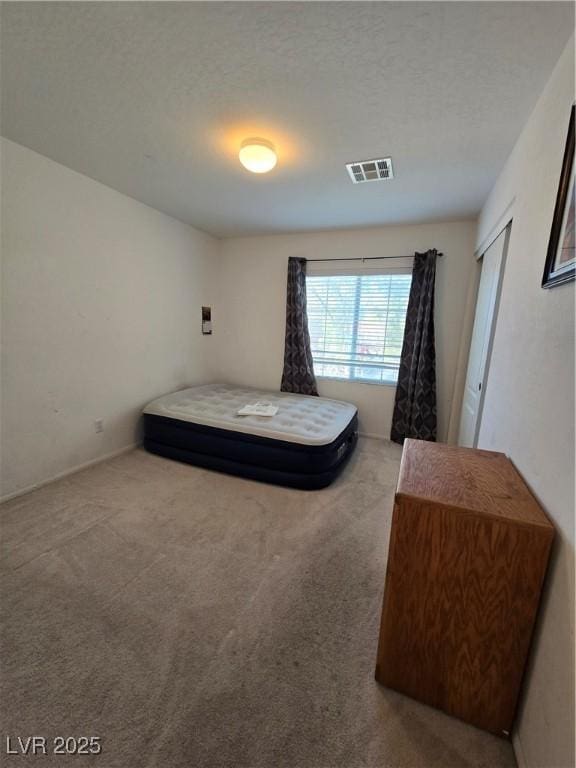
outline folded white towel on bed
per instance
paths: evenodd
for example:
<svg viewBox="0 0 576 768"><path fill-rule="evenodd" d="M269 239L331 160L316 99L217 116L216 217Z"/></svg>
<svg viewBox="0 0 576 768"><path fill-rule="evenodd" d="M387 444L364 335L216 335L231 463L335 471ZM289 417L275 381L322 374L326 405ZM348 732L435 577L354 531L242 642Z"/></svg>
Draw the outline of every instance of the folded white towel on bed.
<svg viewBox="0 0 576 768"><path fill-rule="evenodd" d="M251 415L272 417L272 416L276 415L279 409L270 403L265 401L258 401L251 404L247 404L237 411L237 414L243 416Z"/></svg>

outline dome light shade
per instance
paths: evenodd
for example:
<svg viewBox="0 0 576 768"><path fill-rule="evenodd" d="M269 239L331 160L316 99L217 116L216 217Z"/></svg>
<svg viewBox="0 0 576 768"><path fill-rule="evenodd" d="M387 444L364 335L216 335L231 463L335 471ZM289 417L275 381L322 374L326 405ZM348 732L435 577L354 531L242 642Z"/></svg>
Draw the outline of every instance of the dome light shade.
<svg viewBox="0 0 576 768"><path fill-rule="evenodd" d="M239 154L240 161L245 168L254 173L267 173L275 167L277 162L277 158L273 144L263 139L257 138L251 138L242 142L241 148Z"/></svg>

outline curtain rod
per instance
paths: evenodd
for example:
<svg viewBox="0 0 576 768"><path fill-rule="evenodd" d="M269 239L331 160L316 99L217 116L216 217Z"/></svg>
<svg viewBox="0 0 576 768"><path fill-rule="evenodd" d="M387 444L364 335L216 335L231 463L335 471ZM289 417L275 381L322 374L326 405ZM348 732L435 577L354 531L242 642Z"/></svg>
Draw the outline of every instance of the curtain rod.
<svg viewBox="0 0 576 768"><path fill-rule="evenodd" d="M414 258L414 254L410 256L393 256L371 257L358 257L339 259L334 258L316 259L306 259L307 262L322 262L345 261L368 261L372 260L393 259L403 259ZM437 253L438 258L444 255L441 253Z"/></svg>

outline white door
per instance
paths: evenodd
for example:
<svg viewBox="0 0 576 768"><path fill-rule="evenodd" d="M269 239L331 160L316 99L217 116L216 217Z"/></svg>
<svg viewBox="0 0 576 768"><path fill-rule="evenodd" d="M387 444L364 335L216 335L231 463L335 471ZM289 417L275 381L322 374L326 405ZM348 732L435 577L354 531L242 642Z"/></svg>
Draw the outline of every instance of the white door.
<svg viewBox="0 0 576 768"><path fill-rule="evenodd" d="M482 256L482 268L469 356L467 373L460 424L459 446L475 447L477 442L486 381L495 326L501 285L510 228L510 223L492 243Z"/></svg>

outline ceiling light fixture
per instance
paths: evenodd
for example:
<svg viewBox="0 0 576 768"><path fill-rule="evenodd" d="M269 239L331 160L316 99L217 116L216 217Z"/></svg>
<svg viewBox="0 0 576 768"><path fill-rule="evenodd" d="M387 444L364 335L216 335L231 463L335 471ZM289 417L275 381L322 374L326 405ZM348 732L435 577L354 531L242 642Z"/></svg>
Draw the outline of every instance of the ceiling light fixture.
<svg viewBox="0 0 576 768"><path fill-rule="evenodd" d="M241 148L239 154L240 161L245 168L254 173L267 173L275 167L277 162L277 156L273 144L263 139L257 138L250 138L242 142Z"/></svg>

